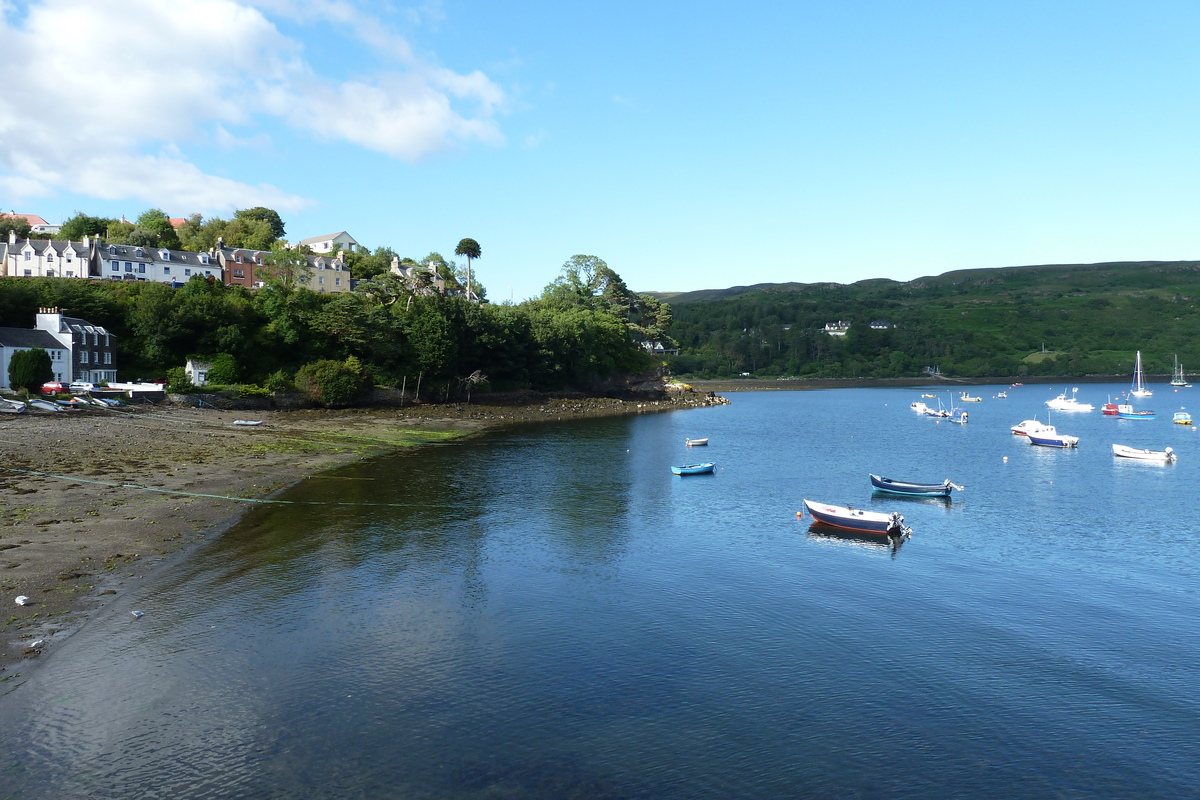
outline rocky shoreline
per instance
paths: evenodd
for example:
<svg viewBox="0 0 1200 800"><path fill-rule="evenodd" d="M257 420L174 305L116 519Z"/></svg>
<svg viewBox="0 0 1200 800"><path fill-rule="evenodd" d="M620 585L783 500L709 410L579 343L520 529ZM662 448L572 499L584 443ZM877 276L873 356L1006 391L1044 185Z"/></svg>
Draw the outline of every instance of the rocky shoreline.
<svg viewBox="0 0 1200 800"><path fill-rule="evenodd" d="M0 637L0 695L13 689L37 657L46 655L100 608L141 581L172 554L184 552L233 523L254 504L307 477L339 465L413 446L450 439L509 424L667 411L729 403L711 392L685 390L604 397L577 395L482 395L472 403L410 405L406 407L248 412L167 404L107 411L95 409L55 414L33 413L0 416L0 442L5 456L0 467L0 599L8 608ZM250 417L263 423L253 427L234 425L234 419ZM20 595L29 598L23 606L13 602Z"/></svg>

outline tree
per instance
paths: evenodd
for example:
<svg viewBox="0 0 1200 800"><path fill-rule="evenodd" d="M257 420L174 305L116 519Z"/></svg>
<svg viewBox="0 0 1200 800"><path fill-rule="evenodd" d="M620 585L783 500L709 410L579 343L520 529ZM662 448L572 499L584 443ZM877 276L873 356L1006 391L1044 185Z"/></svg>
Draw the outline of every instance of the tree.
<svg viewBox="0 0 1200 800"><path fill-rule="evenodd" d="M455 255L464 256L467 258L466 283L467 297L471 299L471 265L472 259L481 257L481 248L476 240L469 238L462 238L456 247L455 251Z"/></svg>
<svg viewBox="0 0 1200 800"><path fill-rule="evenodd" d="M271 248L271 252L266 258L265 273L269 275L268 282L276 282L288 290L307 286L311 277L312 268L306 256L298 251L289 249L276 242Z"/></svg>
<svg viewBox="0 0 1200 800"><path fill-rule="evenodd" d="M8 371L9 385L15 389L23 388L29 391L36 391L45 383L54 379L54 373L50 357L46 350L41 348L15 351L10 360Z"/></svg>
<svg viewBox="0 0 1200 800"><path fill-rule="evenodd" d="M265 222L269 227L273 240L282 239L285 235L285 226L279 214L273 209L260 206L252 208L234 211L235 220Z"/></svg>
<svg viewBox="0 0 1200 800"><path fill-rule="evenodd" d="M108 228L119 221L114 219L88 216L79 211L73 216L64 222L59 231L58 238L73 241L81 241L84 236L108 236Z"/></svg>
<svg viewBox="0 0 1200 800"><path fill-rule="evenodd" d="M19 216L3 215L0 219L0 240L7 241L9 237L10 232L15 232L17 237L21 239L29 239L31 232L31 226L26 218Z"/></svg>
<svg viewBox="0 0 1200 800"><path fill-rule="evenodd" d="M141 244L151 246L159 246L176 250L180 244L178 235L165 212L157 208L153 208L145 211L138 217L135 223L136 228L149 232L157 238L154 242L130 241L129 244Z"/></svg>

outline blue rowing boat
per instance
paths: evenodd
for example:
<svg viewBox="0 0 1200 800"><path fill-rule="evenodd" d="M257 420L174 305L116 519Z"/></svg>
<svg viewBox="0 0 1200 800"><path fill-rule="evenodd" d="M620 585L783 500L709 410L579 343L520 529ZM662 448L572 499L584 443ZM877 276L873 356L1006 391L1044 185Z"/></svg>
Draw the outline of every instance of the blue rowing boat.
<svg viewBox="0 0 1200 800"><path fill-rule="evenodd" d="M680 466L671 466L672 473L676 475L692 475L713 473L715 466L715 462L708 462L699 464Z"/></svg>
<svg viewBox="0 0 1200 800"><path fill-rule="evenodd" d="M954 484L948 478L944 482L934 484L907 482L883 477L873 474L869 474L873 488L878 491L907 496L926 497L949 497L953 489L957 489L961 491L964 487Z"/></svg>

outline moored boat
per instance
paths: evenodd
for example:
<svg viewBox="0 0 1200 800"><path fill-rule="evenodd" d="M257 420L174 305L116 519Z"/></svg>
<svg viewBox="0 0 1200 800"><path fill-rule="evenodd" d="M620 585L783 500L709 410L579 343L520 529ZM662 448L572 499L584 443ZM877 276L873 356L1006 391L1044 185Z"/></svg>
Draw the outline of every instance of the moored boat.
<svg viewBox="0 0 1200 800"><path fill-rule="evenodd" d="M963 487L953 483L948 478L941 483L920 483L901 481L872 474L868 474L874 490L900 495L924 497L948 497L954 489L962 491Z"/></svg>
<svg viewBox="0 0 1200 800"><path fill-rule="evenodd" d="M1175 366L1172 380L1170 381L1170 385L1179 388L1190 388L1191 384L1187 382L1184 376L1183 365L1179 363L1177 355L1175 357Z"/></svg>
<svg viewBox="0 0 1200 800"><path fill-rule="evenodd" d="M913 411L923 414L927 412L929 408L924 402L920 401L916 401L909 405Z"/></svg>
<svg viewBox="0 0 1200 800"><path fill-rule="evenodd" d="M905 537L911 534L911 529L904 525L904 518L897 512L884 513L811 502L804 498L802 502L809 513L816 521L844 529L893 536ZM802 516L804 512L797 512L797 516Z"/></svg>
<svg viewBox="0 0 1200 800"><path fill-rule="evenodd" d="M1072 389L1072 393L1071 397L1067 397L1065 391L1053 399L1045 402L1045 404L1049 409L1064 411L1092 411L1095 406L1085 403L1080 403L1075 396L1078 390L1078 387Z"/></svg>
<svg viewBox="0 0 1200 800"><path fill-rule="evenodd" d="M1187 425L1192 425L1192 417L1187 411L1180 411L1174 413L1172 422L1176 424Z"/></svg>
<svg viewBox="0 0 1200 800"><path fill-rule="evenodd" d="M1018 424L1010 427L1013 435L1027 436L1032 432L1036 432L1048 427L1044 424L1035 419L1031 420L1025 420Z"/></svg>
<svg viewBox="0 0 1200 800"><path fill-rule="evenodd" d="M679 476L713 473L715 466L715 462L708 462L699 464L679 466L671 466L672 473Z"/></svg>
<svg viewBox="0 0 1200 800"><path fill-rule="evenodd" d="M1152 396L1153 392L1145 387L1140 351L1136 351L1135 364L1132 387L1130 394L1135 397L1143 398Z"/></svg>
<svg viewBox="0 0 1200 800"><path fill-rule="evenodd" d="M1045 425L1039 431L1027 433L1030 444L1050 447L1063 448L1076 448L1080 439L1074 436L1058 433L1053 425Z"/></svg>
<svg viewBox="0 0 1200 800"><path fill-rule="evenodd" d="M1107 402L1101 406L1102 415L1117 416L1118 414L1118 404L1110 402Z"/></svg>
<svg viewBox="0 0 1200 800"><path fill-rule="evenodd" d="M1113 443L1112 449L1115 456L1141 460L1171 463L1176 462L1176 457L1172 448L1168 447L1162 451L1134 448Z"/></svg>
<svg viewBox="0 0 1200 800"><path fill-rule="evenodd" d="M1136 411L1131 404L1118 404L1117 409L1117 414L1118 418L1124 419L1147 420L1155 418L1155 412L1151 410Z"/></svg>
<svg viewBox="0 0 1200 800"><path fill-rule="evenodd" d="M960 402L982 402L982 397L978 396L973 396L968 393L970 392L964 392L960 394Z"/></svg>
<svg viewBox="0 0 1200 800"><path fill-rule="evenodd" d="M709 442L709 438L704 438L694 439L686 438L685 441L685 445L690 447L695 446L707 446Z"/></svg>

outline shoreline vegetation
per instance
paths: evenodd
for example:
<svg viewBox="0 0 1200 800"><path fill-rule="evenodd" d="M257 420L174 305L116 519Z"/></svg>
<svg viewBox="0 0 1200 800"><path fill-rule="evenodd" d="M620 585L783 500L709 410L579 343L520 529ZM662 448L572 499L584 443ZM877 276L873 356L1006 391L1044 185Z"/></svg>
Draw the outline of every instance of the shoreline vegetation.
<svg viewBox="0 0 1200 800"><path fill-rule="evenodd" d="M0 637L0 696L20 685L33 666L100 610L141 584L147 576L234 524L245 512L290 486L344 464L396 452L404 448L453 440L509 425L667 411L724 404L726 398L696 390L614 398L569 394L478 395L473 403L413 405L402 409L374 407L335 410L247 411L204 409L168 404L110 411L90 410L77 413L2 415L0 432L6 460L0 470L0 597L6 605ZM253 416L262 426L234 426L234 420ZM29 598L25 606L13 602L20 595Z"/></svg>

